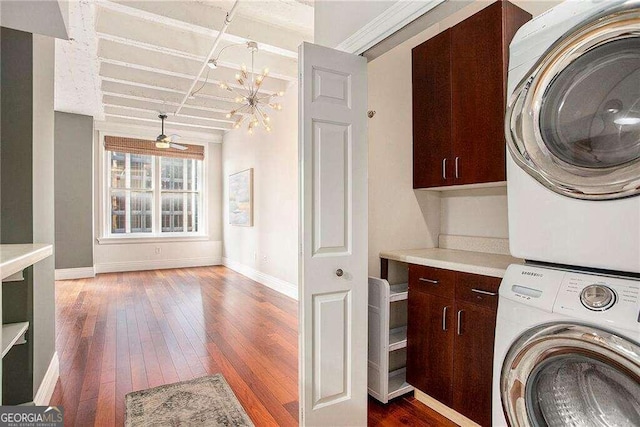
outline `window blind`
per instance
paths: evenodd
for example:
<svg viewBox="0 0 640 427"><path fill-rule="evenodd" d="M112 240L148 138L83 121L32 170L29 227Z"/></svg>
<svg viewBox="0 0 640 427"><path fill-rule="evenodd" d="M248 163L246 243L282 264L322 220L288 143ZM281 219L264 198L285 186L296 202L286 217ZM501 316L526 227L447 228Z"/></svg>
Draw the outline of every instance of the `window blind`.
<svg viewBox="0 0 640 427"><path fill-rule="evenodd" d="M150 155L166 157L185 158L189 159L204 160L204 146L179 143L178 144L188 148L185 150L181 150L173 148L157 148L154 141L133 138L112 136L105 136L105 149L109 151L136 154Z"/></svg>

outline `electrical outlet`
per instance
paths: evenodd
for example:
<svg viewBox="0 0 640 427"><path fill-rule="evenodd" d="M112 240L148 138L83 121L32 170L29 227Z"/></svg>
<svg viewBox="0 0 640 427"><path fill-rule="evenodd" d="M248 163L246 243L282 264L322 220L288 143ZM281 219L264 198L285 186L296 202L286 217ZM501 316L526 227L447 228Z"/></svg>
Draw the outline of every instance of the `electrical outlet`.
<svg viewBox="0 0 640 427"><path fill-rule="evenodd" d="M267 259L267 255L263 255L263 261L266 262L267 262L268 258Z"/></svg>
<svg viewBox="0 0 640 427"><path fill-rule="evenodd" d="M155 253L157 254L161 254L161 247L155 247Z"/></svg>

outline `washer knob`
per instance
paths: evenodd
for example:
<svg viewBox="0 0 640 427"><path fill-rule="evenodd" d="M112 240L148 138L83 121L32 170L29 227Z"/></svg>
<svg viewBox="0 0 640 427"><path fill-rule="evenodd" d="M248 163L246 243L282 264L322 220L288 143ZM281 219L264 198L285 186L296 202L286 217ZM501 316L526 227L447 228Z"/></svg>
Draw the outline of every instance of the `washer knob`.
<svg viewBox="0 0 640 427"><path fill-rule="evenodd" d="M615 294L611 289L603 285L593 284L595 285L590 285L584 288L580 296L580 300L585 307L591 310L604 311L610 308L615 302Z"/></svg>

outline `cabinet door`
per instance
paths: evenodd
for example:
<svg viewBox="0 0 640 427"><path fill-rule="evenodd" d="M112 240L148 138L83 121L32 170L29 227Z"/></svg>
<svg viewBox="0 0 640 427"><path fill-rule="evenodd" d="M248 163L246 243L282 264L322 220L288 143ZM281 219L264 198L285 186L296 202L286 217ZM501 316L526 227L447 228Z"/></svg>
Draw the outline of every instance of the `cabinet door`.
<svg viewBox="0 0 640 427"><path fill-rule="evenodd" d="M532 16L507 2L496 2L452 28L451 42L452 94L452 156L454 181L458 185L502 181L506 181L506 146L504 134L504 121L506 105L506 88L508 45L515 31Z"/></svg>
<svg viewBox="0 0 640 427"><path fill-rule="evenodd" d="M412 49L413 159L413 188L420 188L436 187L453 184L453 165L451 157L451 66L450 62L451 54L450 48L451 34L450 29Z"/></svg>
<svg viewBox="0 0 640 427"><path fill-rule="evenodd" d="M451 405L452 393L453 363L453 334L454 330L453 317L454 304L452 299L440 297L413 289L410 286L408 300L407 362L407 382L427 394L445 404Z"/></svg>
<svg viewBox="0 0 640 427"><path fill-rule="evenodd" d="M455 326L453 395L452 408L481 425L486 426L491 425L492 385L493 356L496 314L494 310L466 302L456 301L455 313L456 317Z"/></svg>

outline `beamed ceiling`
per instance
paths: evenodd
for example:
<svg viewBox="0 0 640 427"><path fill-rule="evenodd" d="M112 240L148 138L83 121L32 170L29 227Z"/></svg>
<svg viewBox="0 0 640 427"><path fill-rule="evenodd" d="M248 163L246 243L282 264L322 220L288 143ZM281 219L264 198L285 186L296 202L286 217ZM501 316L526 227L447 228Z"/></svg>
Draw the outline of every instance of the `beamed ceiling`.
<svg viewBox="0 0 640 427"><path fill-rule="evenodd" d="M235 106L230 93L219 88L218 84L223 81L233 85L235 73L242 64L250 65L251 55L245 46L236 46L225 49L219 60L217 69L205 71L195 88L205 85L193 99L188 99L179 116L174 114L199 71L234 1L89 1L70 2L70 41L56 40L56 83L55 110L94 116L96 120L133 125L159 126L158 112L168 112L167 129L168 133L178 133L182 130L220 134L230 129L233 122L224 115ZM215 55L225 46L253 41L258 42L259 50L255 56L255 68L258 72L267 66L271 72L261 88L266 93L286 91L289 83L297 79L297 49L300 42L313 40L313 2L309 0L241 0L235 17L222 38Z"/></svg>

